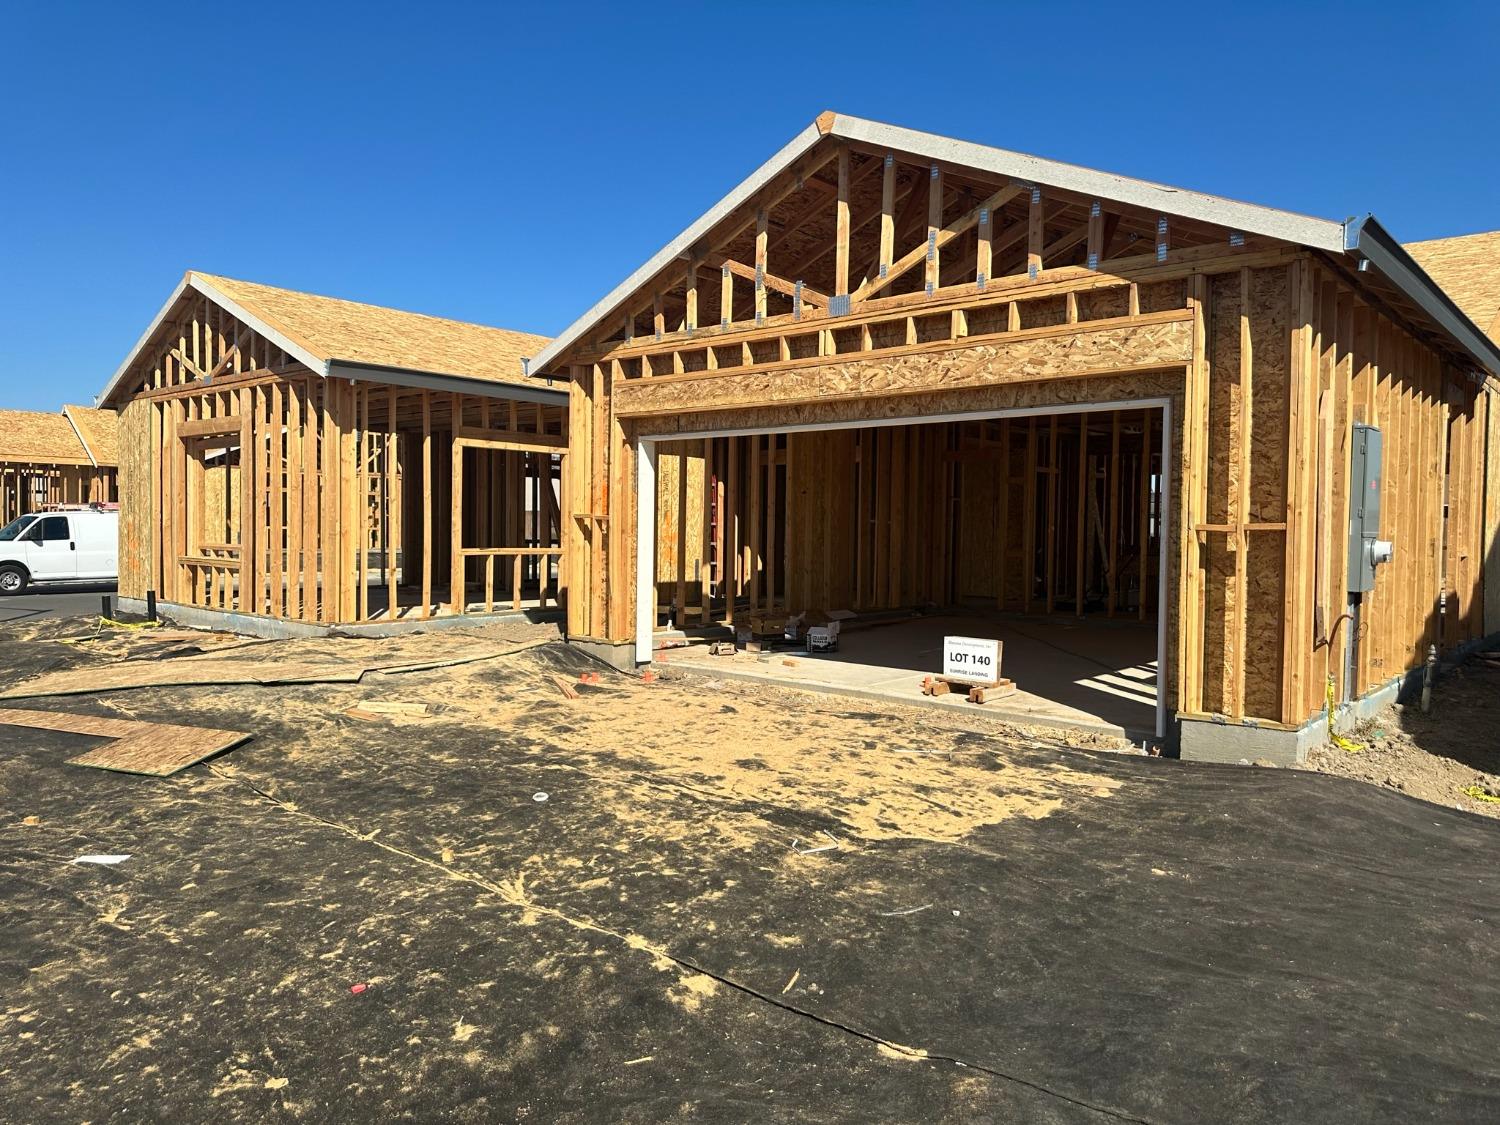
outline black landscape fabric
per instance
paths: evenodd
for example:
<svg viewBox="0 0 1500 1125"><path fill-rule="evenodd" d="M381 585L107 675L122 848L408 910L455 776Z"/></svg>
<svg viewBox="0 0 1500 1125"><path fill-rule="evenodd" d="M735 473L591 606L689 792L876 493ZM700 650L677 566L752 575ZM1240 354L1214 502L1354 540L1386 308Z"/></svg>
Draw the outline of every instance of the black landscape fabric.
<svg viewBox="0 0 1500 1125"><path fill-rule="evenodd" d="M1287 771L1204 766L1005 744L901 711L869 711L827 698L795 707L761 690L671 680L649 690L614 676L569 702L549 679L593 667L554 647L487 665L393 677L385 698L479 699L493 726L469 716L379 725L341 716L370 686L163 689L60 701L57 707L108 715L124 704L161 719L255 729L255 742L164 782L66 768L74 743L0 734L0 1096L13 1120L1259 1122L1500 1121L1500 988L1496 975L1500 824L1339 779ZM628 707L679 747L754 732L728 773L687 766L622 728ZM898 755L903 799L936 810L905 822L849 789L880 784ZM960 824L963 792L1036 792L995 820ZM87 852L131 853L114 868L71 863ZM808 743L791 765L779 752L794 731ZM691 728L671 729L676 713L699 715Z"/></svg>

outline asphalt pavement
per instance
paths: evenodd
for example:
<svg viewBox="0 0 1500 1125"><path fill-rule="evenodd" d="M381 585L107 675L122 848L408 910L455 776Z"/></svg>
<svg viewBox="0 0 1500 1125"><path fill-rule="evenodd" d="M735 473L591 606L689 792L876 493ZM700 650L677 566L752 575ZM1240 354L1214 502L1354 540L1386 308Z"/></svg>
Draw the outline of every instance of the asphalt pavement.
<svg viewBox="0 0 1500 1125"><path fill-rule="evenodd" d="M29 587L26 593L14 596L0 597L0 625L13 621L34 620L41 617L90 615L99 614L101 607L101 597L106 594L113 595L116 589L115 582L99 583L56 584L42 587Z"/></svg>

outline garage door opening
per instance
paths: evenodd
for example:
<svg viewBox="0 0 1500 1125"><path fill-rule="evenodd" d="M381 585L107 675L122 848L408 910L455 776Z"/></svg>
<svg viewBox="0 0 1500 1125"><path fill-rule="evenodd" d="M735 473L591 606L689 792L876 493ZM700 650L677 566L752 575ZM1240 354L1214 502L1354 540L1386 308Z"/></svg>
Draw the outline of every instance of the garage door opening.
<svg viewBox="0 0 1500 1125"><path fill-rule="evenodd" d="M1001 674L1017 688L985 706L1007 719L1114 731L1135 738L1163 736L1165 711L1158 681L1163 648L1170 417L1165 399L755 431L723 431L642 438L639 449L637 658L645 662L668 646L667 661L724 674L879 697L921 700L920 679L942 672L944 637L967 636L1001 641ZM712 640L777 631L778 623L801 615L802 624L838 621L838 651L808 655L806 650L709 655Z"/></svg>

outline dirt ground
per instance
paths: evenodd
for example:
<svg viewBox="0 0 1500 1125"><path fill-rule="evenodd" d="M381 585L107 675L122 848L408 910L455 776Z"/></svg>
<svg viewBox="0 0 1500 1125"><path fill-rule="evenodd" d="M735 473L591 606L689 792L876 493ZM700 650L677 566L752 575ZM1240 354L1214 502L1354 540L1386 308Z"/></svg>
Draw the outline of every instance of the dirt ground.
<svg viewBox="0 0 1500 1125"><path fill-rule="evenodd" d="M252 732L251 743L165 780L68 767L85 738L0 727L0 1100L12 1120L1071 1122L1493 1120L1500 1109L1500 986L1492 973L1500 914L1494 822L1314 773L1200 766L1109 752L976 716L874 704L676 674L653 684L605 670L597 685L577 681L598 667L525 622L383 642L330 639L290 642L100 634L74 619L0 633L11 688L119 676L131 660L155 686L15 700L6 705L209 725ZM279 668L324 669L343 682L258 683ZM427 715L356 718L370 704L426 703ZM73 862L89 853L130 855L114 867Z"/></svg>
<svg viewBox="0 0 1500 1125"><path fill-rule="evenodd" d="M1500 654L1477 654L1444 676L1434 688L1430 710L1425 714L1417 703L1393 706L1349 734L1349 740L1360 748L1356 753L1330 746L1312 752L1307 765L1310 769L1374 784L1431 802L1494 818L1500 818Z"/></svg>

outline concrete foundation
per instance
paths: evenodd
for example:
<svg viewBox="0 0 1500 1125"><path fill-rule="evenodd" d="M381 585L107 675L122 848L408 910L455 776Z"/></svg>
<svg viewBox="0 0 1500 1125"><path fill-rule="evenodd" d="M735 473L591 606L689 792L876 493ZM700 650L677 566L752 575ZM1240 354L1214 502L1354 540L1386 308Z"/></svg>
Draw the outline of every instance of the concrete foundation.
<svg viewBox="0 0 1500 1125"><path fill-rule="evenodd" d="M579 636L567 636L566 642L591 657L619 671L635 674L638 666L635 656L635 646L633 642L620 643Z"/></svg>
<svg viewBox="0 0 1500 1125"><path fill-rule="evenodd" d="M1251 765L1261 760L1285 767L1305 764L1310 750L1329 741L1326 716L1319 714L1297 729L1183 717L1177 719L1177 746L1182 760ZM1393 678L1339 709L1335 715L1334 730L1341 733L1396 702L1410 676ZM1419 683L1421 673L1415 672Z"/></svg>
<svg viewBox="0 0 1500 1125"><path fill-rule="evenodd" d="M358 625L309 623L256 615L207 609L174 603L157 602L158 616L174 624L189 628L231 632L270 639L287 639L328 636L383 637L525 619L529 621L561 620L561 610L504 612L492 614L464 614ZM120 610L137 615L146 614L146 602L142 599L119 597L116 602Z"/></svg>

